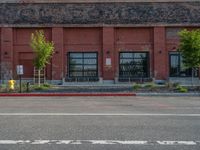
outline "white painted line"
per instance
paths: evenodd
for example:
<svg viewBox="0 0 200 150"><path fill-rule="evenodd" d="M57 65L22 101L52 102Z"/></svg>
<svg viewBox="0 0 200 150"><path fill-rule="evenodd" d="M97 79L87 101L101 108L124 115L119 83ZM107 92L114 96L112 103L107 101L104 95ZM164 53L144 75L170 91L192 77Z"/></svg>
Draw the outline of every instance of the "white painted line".
<svg viewBox="0 0 200 150"><path fill-rule="evenodd" d="M198 142L190 141L158 141L157 140L158 144L163 145L196 145L197 143Z"/></svg>
<svg viewBox="0 0 200 150"><path fill-rule="evenodd" d="M200 117L200 114L158 114L144 113L140 114L134 113L0 113L0 116L173 116L177 117L175 116L184 117Z"/></svg>
<svg viewBox="0 0 200 150"><path fill-rule="evenodd" d="M102 140L91 140L90 142L93 144L116 144L115 141L110 141L106 140L108 141Z"/></svg>
<svg viewBox="0 0 200 150"><path fill-rule="evenodd" d="M17 141L11 140L0 140L0 144L28 144L31 142L28 140L24 140L26 141L22 140L15 140Z"/></svg>
<svg viewBox="0 0 200 150"><path fill-rule="evenodd" d="M71 140L61 140L56 143L58 144L69 144L73 141Z"/></svg>
<svg viewBox="0 0 200 150"><path fill-rule="evenodd" d="M36 140L30 143L33 144L47 144L51 142L49 141L51 140ZM51 141L52 143L53 141L54 140Z"/></svg>
<svg viewBox="0 0 200 150"><path fill-rule="evenodd" d="M148 141L115 141L119 144L126 144L139 145L144 145L148 144Z"/></svg>
<svg viewBox="0 0 200 150"><path fill-rule="evenodd" d="M14 145L12 144L23 145L28 144L35 145L52 144L56 144L73 145L87 144L96 145L109 145L113 144L126 145L161 145L165 146L170 145L185 145L189 146L194 145L200 145L200 143L197 141L135 141L131 140L127 141L113 140L0 140L0 145L7 145L9 144Z"/></svg>

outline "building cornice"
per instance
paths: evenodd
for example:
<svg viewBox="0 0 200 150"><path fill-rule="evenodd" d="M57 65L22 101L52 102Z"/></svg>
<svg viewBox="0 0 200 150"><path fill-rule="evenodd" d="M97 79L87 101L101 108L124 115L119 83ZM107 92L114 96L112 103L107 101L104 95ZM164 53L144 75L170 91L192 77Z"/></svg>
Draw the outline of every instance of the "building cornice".
<svg viewBox="0 0 200 150"><path fill-rule="evenodd" d="M200 0L0 0L0 3L115 3L113 2L120 3L127 3L140 2L144 3L145 2L149 3L156 2L164 3L169 2L200 2Z"/></svg>
<svg viewBox="0 0 200 150"><path fill-rule="evenodd" d="M164 3L136 3L131 3L78 3L27 3L23 4L17 3L8 3L0 4L0 26L14 26L18 27L23 26L73 26L77 25L84 26L92 25L99 26L108 26L112 25L116 26L120 25L129 26L147 25L151 26L158 25L192 25L192 26L200 24L200 2Z"/></svg>

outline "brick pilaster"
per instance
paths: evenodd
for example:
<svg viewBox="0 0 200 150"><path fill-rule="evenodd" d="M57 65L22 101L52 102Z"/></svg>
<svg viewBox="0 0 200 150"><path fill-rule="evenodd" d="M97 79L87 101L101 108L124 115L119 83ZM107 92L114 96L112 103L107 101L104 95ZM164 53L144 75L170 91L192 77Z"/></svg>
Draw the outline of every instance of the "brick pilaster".
<svg viewBox="0 0 200 150"><path fill-rule="evenodd" d="M63 28L59 27L61 28L52 28L52 40L54 43L55 49L54 54L52 60L52 80L62 80L63 76L64 78L63 70L64 72L63 64L64 66L63 59L64 59L63 52Z"/></svg>
<svg viewBox="0 0 200 150"><path fill-rule="evenodd" d="M4 80L9 80L10 78L14 78L13 75L13 71L15 71L13 65L13 29L11 28L3 27L5 28L1 28L1 79Z"/></svg>
<svg viewBox="0 0 200 150"><path fill-rule="evenodd" d="M115 68L114 55L114 28L112 27L103 27L103 79L106 80L114 80L114 72ZM107 64L109 63L110 60L111 62L111 64ZM107 59L107 63L106 65L106 61Z"/></svg>
<svg viewBox="0 0 200 150"><path fill-rule="evenodd" d="M155 79L160 80L166 80L168 76L168 53L166 47L166 42L165 31L165 27L154 27L154 52L153 50L154 56L154 75Z"/></svg>

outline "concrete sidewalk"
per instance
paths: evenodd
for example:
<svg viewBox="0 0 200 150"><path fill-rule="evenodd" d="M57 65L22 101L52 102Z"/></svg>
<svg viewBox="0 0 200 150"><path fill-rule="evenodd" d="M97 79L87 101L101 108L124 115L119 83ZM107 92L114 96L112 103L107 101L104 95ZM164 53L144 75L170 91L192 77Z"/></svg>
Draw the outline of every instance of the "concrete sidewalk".
<svg viewBox="0 0 200 150"><path fill-rule="evenodd" d="M2 93L1 92L0 97L24 97L28 96L26 97L31 97L36 96L34 97L45 96L47 97L52 96L136 96L136 94L134 93Z"/></svg>
<svg viewBox="0 0 200 150"><path fill-rule="evenodd" d="M41 97L39 96L43 97L60 96L169 96L167 97L174 96L183 96L181 97L187 96L196 97L200 97L200 93L136 93L132 92L116 93L117 92L110 93L106 92L102 93L70 93L42 93L36 92L38 93L0 93L0 97Z"/></svg>

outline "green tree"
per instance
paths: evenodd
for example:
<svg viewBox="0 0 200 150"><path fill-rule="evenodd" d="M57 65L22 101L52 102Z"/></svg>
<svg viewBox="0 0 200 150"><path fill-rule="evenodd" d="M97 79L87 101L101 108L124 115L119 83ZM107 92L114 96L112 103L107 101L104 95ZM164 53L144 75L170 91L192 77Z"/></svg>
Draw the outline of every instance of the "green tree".
<svg viewBox="0 0 200 150"><path fill-rule="evenodd" d="M47 41L45 37L44 32L43 30L39 30L34 33L31 34L31 41L30 45L34 52L36 56L35 55L34 61L34 65L38 71L38 86L40 86L40 73L42 69L44 69L49 62L53 54L54 50L54 43L52 42Z"/></svg>
<svg viewBox="0 0 200 150"><path fill-rule="evenodd" d="M179 32L180 40L179 50L182 56L184 65L188 68L192 68L192 83L193 85L193 80L194 70L195 68L199 68L200 66L200 31L199 29L195 30L189 31L185 29Z"/></svg>

